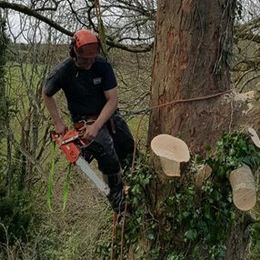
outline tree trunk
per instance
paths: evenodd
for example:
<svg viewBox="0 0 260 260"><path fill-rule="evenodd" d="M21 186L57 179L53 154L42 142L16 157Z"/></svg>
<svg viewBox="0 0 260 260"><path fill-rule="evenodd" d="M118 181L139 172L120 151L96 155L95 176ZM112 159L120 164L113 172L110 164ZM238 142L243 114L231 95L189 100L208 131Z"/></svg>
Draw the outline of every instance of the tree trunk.
<svg viewBox="0 0 260 260"><path fill-rule="evenodd" d="M214 148L216 142L225 131L230 131L233 125L235 113L233 100L227 94L230 90L229 58L232 48L234 13L236 0L221 0L217 1L199 0L159 0L158 5L156 29L156 40L154 48L154 59L151 94L151 104L153 108L150 118L149 134L148 141L158 134L170 134L184 140L192 153L205 154L207 146ZM234 259L234 252L240 247L245 249L246 245L241 247L242 240L235 244L234 228L228 242L227 254L230 259ZM162 181L160 189L153 191L158 205L169 190L166 182ZM155 169L158 163L155 159ZM241 251L240 256L245 255Z"/></svg>
<svg viewBox="0 0 260 260"><path fill-rule="evenodd" d="M3 138L6 134L6 122L8 113L7 109L6 90L6 78L5 74L6 54L7 45L8 41L5 32L5 21L2 17L1 11L0 13L0 138Z"/></svg>
<svg viewBox="0 0 260 260"><path fill-rule="evenodd" d="M192 0L179 1L162 0L158 2L157 25L156 39L154 57L152 95L151 106L161 106L161 105L174 100L181 100L197 98L223 92L230 90L230 78L227 60L231 49L232 31L234 12L234 1L223 0L219 1L212 1L202 0L198 1ZM229 129L230 115L230 104L224 104L222 95L204 100L186 102L163 106L153 110L150 118L149 139L160 133L165 133L180 137L187 143L192 152L205 152L204 148L208 145L213 145L223 132ZM223 103L220 107L220 102Z"/></svg>

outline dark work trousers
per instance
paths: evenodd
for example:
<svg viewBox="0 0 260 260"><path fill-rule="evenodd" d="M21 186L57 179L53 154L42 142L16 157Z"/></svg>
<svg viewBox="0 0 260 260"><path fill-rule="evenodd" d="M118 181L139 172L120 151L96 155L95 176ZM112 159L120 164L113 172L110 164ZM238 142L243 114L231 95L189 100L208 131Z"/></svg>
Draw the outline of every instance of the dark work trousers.
<svg viewBox="0 0 260 260"><path fill-rule="evenodd" d="M98 134L92 143L82 151L82 155L85 155L87 160L89 152L97 160L99 169L107 178L109 187L111 191L109 197L108 197L113 208L117 212L123 209L119 206L121 199L123 186L121 177L122 171L121 169L125 167L131 163L134 149L134 140L132 135L129 129L127 124L118 111L116 111L112 117L112 125L110 120L101 128Z"/></svg>

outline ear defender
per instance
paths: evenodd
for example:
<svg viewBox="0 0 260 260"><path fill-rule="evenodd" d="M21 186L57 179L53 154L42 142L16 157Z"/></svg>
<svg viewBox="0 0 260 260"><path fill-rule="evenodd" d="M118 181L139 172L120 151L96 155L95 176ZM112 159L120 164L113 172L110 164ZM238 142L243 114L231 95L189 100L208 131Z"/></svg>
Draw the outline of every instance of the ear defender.
<svg viewBox="0 0 260 260"><path fill-rule="evenodd" d="M99 37L97 36L96 35L98 46L98 52L100 55L100 51L103 51L101 42Z"/></svg>
<svg viewBox="0 0 260 260"><path fill-rule="evenodd" d="M69 54L72 58L76 58L76 54L74 49L75 43L75 38L72 38L70 43L69 46Z"/></svg>

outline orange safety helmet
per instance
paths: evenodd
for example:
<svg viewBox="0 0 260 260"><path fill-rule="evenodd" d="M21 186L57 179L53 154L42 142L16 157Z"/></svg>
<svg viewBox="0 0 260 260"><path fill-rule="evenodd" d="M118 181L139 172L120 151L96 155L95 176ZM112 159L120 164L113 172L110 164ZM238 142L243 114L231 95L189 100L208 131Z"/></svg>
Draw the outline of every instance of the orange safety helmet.
<svg viewBox="0 0 260 260"><path fill-rule="evenodd" d="M78 56L84 58L91 58L96 56L99 52L99 41L97 37L94 33L90 31L85 29L82 29L74 33L72 40L72 45L71 56Z"/></svg>

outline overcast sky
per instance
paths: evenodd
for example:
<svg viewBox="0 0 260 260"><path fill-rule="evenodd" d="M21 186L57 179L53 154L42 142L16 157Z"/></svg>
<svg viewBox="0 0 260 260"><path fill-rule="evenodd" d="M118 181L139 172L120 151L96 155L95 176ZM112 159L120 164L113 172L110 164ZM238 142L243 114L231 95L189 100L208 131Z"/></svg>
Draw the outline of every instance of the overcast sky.
<svg viewBox="0 0 260 260"><path fill-rule="evenodd" d="M18 42L23 42L25 43L29 41L46 42L49 34L47 30L52 30L52 42L59 43L63 42L67 43L69 41L69 37L66 36L61 33L57 32L55 29L51 29L46 23L40 22L35 19L11 10L12 11L8 11L8 30L10 34L11 39L15 39L17 43ZM243 6L243 21L247 21L260 15L260 1L256 0L242 0ZM70 30L72 28L65 28ZM18 1L12 1L17 2Z"/></svg>

